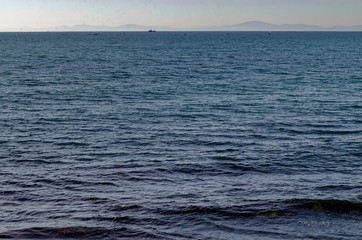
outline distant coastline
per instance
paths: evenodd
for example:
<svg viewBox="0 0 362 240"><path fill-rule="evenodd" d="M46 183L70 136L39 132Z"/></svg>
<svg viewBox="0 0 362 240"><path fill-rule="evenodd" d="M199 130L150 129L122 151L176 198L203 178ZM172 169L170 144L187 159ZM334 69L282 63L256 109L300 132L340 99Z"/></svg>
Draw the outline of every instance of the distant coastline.
<svg viewBox="0 0 362 240"><path fill-rule="evenodd" d="M32 28L28 27L18 28L0 29L1 32L37 32L35 31L45 32L49 31L56 32L62 32L95 31L147 31L150 29L154 29L158 31L337 31L341 31L362 32L362 25L346 26L336 26L324 27L315 25L299 24L288 24L278 25L260 21L250 21L242 23L233 25L216 26L196 27L183 27L185 28L178 27L156 26L146 26L131 24L116 26L105 26L85 25L63 26L57 26L45 28Z"/></svg>

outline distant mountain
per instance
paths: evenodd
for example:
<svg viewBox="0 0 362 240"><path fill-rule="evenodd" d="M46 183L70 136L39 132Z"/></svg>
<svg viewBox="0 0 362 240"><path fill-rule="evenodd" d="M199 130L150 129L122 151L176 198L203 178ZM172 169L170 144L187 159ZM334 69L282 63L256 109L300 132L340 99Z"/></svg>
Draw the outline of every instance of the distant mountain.
<svg viewBox="0 0 362 240"><path fill-rule="evenodd" d="M48 29L51 31L146 31L150 29L157 29L161 31L166 31L171 29L172 28L164 27L144 26L132 24L126 24L128 25L114 26L99 26L85 25L65 26L61 26L55 27Z"/></svg>
<svg viewBox="0 0 362 240"><path fill-rule="evenodd" d="M277 25L265 22L259 21L250 21L234 25L216 26L201 27L185 28L165 27L155 26L145 26L132 24L117 26L103 26L85 25L63 26L59 26L41 29L31 28L7 29L1 31L147 31L150 29L154 29L158 31L362 31L362 25L348 26L338 26L324 27L312 25L300 24L291 24Z"/></svg>
<svg viewBox="0 0 362 240"><path fill-rule="evenodd" d="M223 26L216 26L201 28L197 28L197 30L220 31L362 31L362 25L350 26L342 26L324 27L312 25L300 24L289 24L279 25L271 24L266 22L258 21L250 21L239 24Z"/></svg>
<svg viewBox="0 0 362 240"><path fill-rule="evenodd" d="M237 29L253 30L257 29L262 30L268 30L272 28L275 28L276 25L271 24L266 22L258 21L248 21L243 23L230 26L225 26L227 27L231 27Z"/></svg>
<svg viewBox="0 0 362 240"><path fill-rule="evenodd" d="M324 31L326 30L322 27L313 25L299 24L285 24L283 25L276 25L277 30L280 29L279 31L296 31L294 30L301 31Z"/></svg>
<svg viewBox="0 0 362 240"><path fill-rule="evenodd" d="M355 25L353 26L337 26L327 27L326 29L329 31L362 31L362 25Z"/></svg>
<svg viewBox="0 0 362 240"><path fill-rule="evenodd" d="M108 26L88 25L58 26L46 28L29 28L31 27L17 28L0 30L1 31L7 31L12 32L25 31L33 32L38 31L43 32L47 31L62 32L78 32L87 31L91 32L100 31L147 31L151 29L154 29L158 31L174 31L177 29L169 27L146 26L131 24L126 24L128 25L114 26Z"/></svg>

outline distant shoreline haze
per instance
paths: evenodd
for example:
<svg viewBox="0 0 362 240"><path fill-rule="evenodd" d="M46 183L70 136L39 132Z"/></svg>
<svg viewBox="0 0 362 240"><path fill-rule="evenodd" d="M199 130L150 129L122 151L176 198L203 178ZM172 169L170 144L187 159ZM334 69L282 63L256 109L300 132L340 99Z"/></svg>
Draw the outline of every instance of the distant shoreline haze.
<svg viewBox="0 0 362 240"><path fill-rule="evenodd" d="M217 26L195 27L183 27L185 28L178 27L156 26L146 26L131 24L116 26L102 26L88 25L58 26L43 28L34 28L28 27L16 28L0 29L0 31L4 32L39 31L53 31L57 32L70 31L146 31L150 29L154 29L158 31L358 31L356 32L362 31L362 25L344 26L336 26L324 27L315 25L299 24L288 24L278 25L260 21L249 21L243 23L232 25Z"/></svg>

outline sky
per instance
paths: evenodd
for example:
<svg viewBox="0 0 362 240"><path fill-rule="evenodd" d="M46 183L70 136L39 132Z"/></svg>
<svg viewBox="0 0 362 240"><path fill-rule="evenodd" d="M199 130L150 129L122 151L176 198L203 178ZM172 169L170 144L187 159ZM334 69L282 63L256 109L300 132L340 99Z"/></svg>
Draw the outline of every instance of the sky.
<svg viewBox="0 0 362 240"><path fill-rule="evenodd" d="M323 26L348 25L362 25L362 0L0 0L0 29L19 28L23 27L42 28L65 25L69 26L81 24L115 26L130 24L153 26L189 27L231 25L249 21L264 21L275 24L295 24L299 23Z"/></svg>

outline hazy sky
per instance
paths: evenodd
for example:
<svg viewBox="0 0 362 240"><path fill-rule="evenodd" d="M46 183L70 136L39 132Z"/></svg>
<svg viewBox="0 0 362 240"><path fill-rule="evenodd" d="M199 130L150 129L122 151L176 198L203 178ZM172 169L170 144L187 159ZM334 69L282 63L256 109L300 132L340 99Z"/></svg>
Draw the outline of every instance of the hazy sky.
<svg viewBox="0 0 362 240"><path fill-rule="evenodd" d="M130 24L161 26L177 26L182 27L235 24L253 20L265 21L276 24L295 23L311 24L324 26L341 25L362 25L362 0L0 0L0 29L9 28L32 27L39 28L51 26L84 24L95 25L107 25L112 26Z"/></svg>

